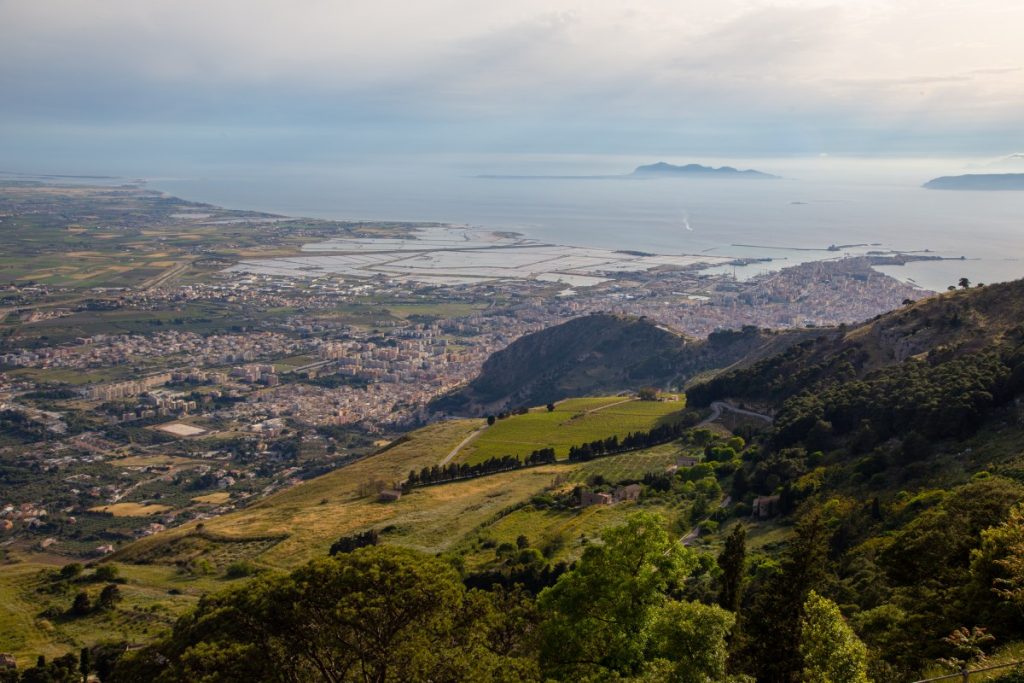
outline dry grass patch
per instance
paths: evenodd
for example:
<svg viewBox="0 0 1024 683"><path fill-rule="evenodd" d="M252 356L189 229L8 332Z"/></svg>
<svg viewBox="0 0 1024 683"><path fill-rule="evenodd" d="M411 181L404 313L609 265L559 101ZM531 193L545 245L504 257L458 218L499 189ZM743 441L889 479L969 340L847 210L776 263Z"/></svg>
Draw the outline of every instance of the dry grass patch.
<svg viewBox="0 0 1024 683"><path fill-rule="evenodd" d="M147 504L127 502L89 508L89 512L108 513L116 517L135 517L150 516L172 510L171 506L156 504Z"/></svg>
<svg viewBox="0 0 1024 683"><path fill-rule="evenodd" d="M229 501L231 497L230 493L226 492L215 492L210 494L194 497L193 496L192 501L204 504L211 504L218 505Z"/></svg>

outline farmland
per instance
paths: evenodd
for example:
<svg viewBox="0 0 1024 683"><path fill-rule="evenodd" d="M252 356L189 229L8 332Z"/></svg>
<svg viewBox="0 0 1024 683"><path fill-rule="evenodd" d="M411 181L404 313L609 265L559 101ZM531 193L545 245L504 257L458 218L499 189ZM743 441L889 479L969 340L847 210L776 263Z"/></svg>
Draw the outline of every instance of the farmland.
<svg viewBox="0 0 1024 683"><path fill-rule="evenodd" d="M690 450L686 449L675 443L669 443L643 450L598 459L587 462L570 474L570 480L583 482L591 477L600 476L609 481L618 481L630 479L641 479L645 474L663 472L674 463L679 455L696 455Z"/></svg>
<svg viewBox="0 0 1024 683"><path fill-rule="evenodd" d="M511 416L490 426L460 452L458 461L473 464L494 457L509 455L523 458L536 449L553 448L558 459L567 458L569 447L612 436L625 437L629 432L647 431L681 411L685 404L681 401L640 401L617 396L606 397L573 399L560 402L550 413L545 407L532 409L528 414Z"/></svg>

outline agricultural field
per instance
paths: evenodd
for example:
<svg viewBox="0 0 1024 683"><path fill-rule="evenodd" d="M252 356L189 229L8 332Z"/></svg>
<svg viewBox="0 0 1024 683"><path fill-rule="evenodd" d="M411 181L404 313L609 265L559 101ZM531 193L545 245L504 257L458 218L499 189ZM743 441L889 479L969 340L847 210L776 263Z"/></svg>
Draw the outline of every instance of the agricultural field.
<svg viewBox="0 0 1024 683"><path fill-rule="evenodd" d="M569 476L571 481L583 482L594 476L600 476L610 482L642 479L646 473L662 473L675 463L677 457L681 455L697 455L698 453L677 443L669 443L647 449L597 459L584 463Z"/></svg>
<svg viewBox="0 0 1024 683"><path fill-rule="evenodd" d="M243 510L205 521L204 532L228 539L279 537L283 539L254 559L268 566L288 568L326 552L331 543L340 536L373 527L394 525L398 528L390 541L428 549L441 543L459 514L486 515L516 495L511 491L503 491L499 478L485 478L456 485L418 489L394 504L377 503L374 492L378 487L390 487L404 480L410 470L436 464L460 441L478 426L475 421L451 421L430 426L410 434L382 452L272 496ZM127 546L117 557L129 560L150 554L150 548L192 533L196 525L192 523ZM536 472L531 483L519 483L511 489L540 490L553 474Z"/></svg>
<svg viewBox="0 0 1024 683"><path fill-rule="evenodd" d="M166 505L152 504L146 504L130 502L126 502L100 506L88 509L91 512L107 513L117 517L133 517L150 516L169 511L174 508Z"/></svg>
<svg viewBox="0 0 1024 683"><path fill-rule="evenodd" d="M683 410L685 404L682 400L672 401L641 401L626 397L607 397L572 399L560 402L551 413L544 407L535 408L525 415L516 415L496 422L460 451L457 461L474 464L492 457L511 455L521 458L538 449L554 448L557 459L567 458L569 447L613 436L623 437L632 432L649 430Z"/></svg>

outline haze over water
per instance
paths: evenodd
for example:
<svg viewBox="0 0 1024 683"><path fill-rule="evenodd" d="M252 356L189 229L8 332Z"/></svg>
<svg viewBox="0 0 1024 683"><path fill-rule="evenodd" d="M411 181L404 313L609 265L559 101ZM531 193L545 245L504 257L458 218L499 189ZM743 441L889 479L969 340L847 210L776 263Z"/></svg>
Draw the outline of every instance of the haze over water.
<svg viewBox="0 0 1024 683"><path fill-rule="evenodd" d="M626 173L638 164L658 159L629 157L503 157L389 159L357 164L206 167L150 181L150 186L187 198L235 208L262 210L290 215L351 220L437 221L516 231L542 242L666 253L708 254L775 259L734 269L740 278L840 253L824 251L830 245L871 245L841 251L852 255L870 250L930 251L935 255L967 260L916 263L880 269L929 289L942 289L965 276L976 282L995 282L1024 277L1024 193L933 191L919 186L936 175L981 172L963 160L865 160L831 159L691 160L760 170L783 176L782 180L718 180L669 178L648 180L584 179L499 179L475 177L480 174L539 175L596 175Z"/></svg>

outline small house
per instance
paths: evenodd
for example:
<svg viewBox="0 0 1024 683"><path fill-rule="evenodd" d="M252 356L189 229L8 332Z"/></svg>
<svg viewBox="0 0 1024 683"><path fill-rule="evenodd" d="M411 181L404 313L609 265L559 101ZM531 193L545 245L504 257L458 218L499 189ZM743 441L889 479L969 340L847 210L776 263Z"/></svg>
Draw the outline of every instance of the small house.
<svg viewBox="0 0 1024 683"><path fill-rule="evenodd" d="M638 500L642 491L642 488L640 484L631 484L629 485L617 487L613 493L614 502L634 501Z"/></svg>
<svg viewBox="0 0 1024 683"><path fill-rule="evenodd" d="M594 492L585 490L580 492L580 507L588 507L592 505L610 505L613 501L612 494L600 492Z"/></svg>
<svg viewBox="0 0 1024 683"><path fill-rule="evenodd" d="M752 516L758 518L762 519L774 516L778 514L780 497L779 495L773 495L771 496L759 496L754 499L752 505Z"/></svg>
<svg viewBox="0 0 1024 683"><path fill-rule="evenodd" d="M684 455L682 456L677 456L675 463L677 467L681 468L685 468L692 467L700 463L700 458L693 456Z"/></svg>

